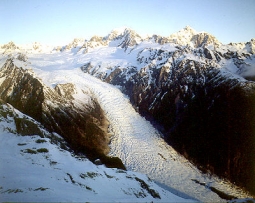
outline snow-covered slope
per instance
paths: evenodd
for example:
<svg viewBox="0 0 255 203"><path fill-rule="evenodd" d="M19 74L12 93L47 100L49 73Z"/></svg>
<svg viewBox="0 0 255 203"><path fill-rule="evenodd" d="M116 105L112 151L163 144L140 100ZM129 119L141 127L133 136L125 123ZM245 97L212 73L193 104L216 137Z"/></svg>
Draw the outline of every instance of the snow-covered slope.
<svg viewBox="0 0 255 203"><path fill-rule="evenodd" d="M116 169L111 169L101 165L95 165L83 156L77 156L70 152L60 147L61 145L54 144L52 140L57 139L63 144L62 138L56 134L53 135L42 128L37 122L16 110L11 105L2 104L0 107L0 131L0 156L1 160L0 169L0 201L26 202L35 201L37 202L68 201L82 202L80 201L105 202L111 202L115 201L120 202L147 202L151 201L164 202L168 201L179 202L185 202L190 201L174 195L158 186L144 175L138 173ZM32 122L40 128L44 133L45 137L34 134L29 136L22 136L17 133L16 124L16 119L23 119Z"/></svg>

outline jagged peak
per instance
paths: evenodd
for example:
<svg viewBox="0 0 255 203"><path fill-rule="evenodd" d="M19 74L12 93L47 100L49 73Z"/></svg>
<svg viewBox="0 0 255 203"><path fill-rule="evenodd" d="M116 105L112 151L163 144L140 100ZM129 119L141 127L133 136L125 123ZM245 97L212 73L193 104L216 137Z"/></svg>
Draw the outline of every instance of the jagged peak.
<svg viewBox="0 0 255 203"><path fill-rule="evenodd" d="M161 44L162 45L169 42L169 39L166 37L161 36L161 35L154 34L151 36L146 38L145 40L151 40L155 43Z"/></svg>
<svg viewBox="0 0 255 203"><path fill-rule="evenodd" d="M137 32L129 27L125 26L113 29L111 31L107 36L103 37L95 35L88 40L81 38L75 38L69 43L64 45L58 46L50 46L46 45L36 42L30 44L17 46L13 41L8 42L10 43L0 45L1 51L7 54L11 52L24 51L33 53L34 51L39 52L61 51L66 50L70 50L74 48L79 48L103 46L108 46L130 47L139 44L140 42L149 40L159 44L172 43L185 46L185 45L189 45L192 47L201 47L205 45L212 45L217 47L223 44L216 39L216 37L204 31L199 32L190 26L188 25L178 31L174 33L167 37L162 36L157 34L144 36L139 35ZM255 38L254 38L247 42L243 42L240 46L244 47L245 44L253 46L252 50L255 45ZM236 44L238 43L231 43L228 45Z"/></svg>
<svg viewBox="0 0 255 203"><path fill-rule="evenodd" d="M186 26L185 26L182 30L186 32L195 33L197 33L197 31L188 25Z"/></svg>
<svg viewBox="0 0 255 203"><path fill-rule="evenodd" d="M95 35L91 37L89 41L92 42L97 42L102 41L103 38L99 36Z"/></svg>
<svg viewBox="0 0 255 203"><path fill-rule="evenodd" d="M103 38L106 40L114 40L116 38L120 35L124 33L124 31L128 28L126 27L119 27L121 28L116 28L111 31L106 37Z"/></svg>
<svg viewBox="0 0 255 203"><path fill-rule="evenodd" d="M194 35L198 33L196 30L189 26L186 26L177 32L172 35L177 35L175 34L180 35Z"/></svg>
<svg viewBox="0 0 255 203"><path fill-rule="evenodd" d="M255 38L253 38L249 41L253 44L255 44Z"/></svg>
<svg viewBox="0 0 255 203"><path fill-rule="evenodd" d="M180 38L185 38L190 39L193 35L197 34L197 31L190 27L191 26L187 26L177 32L170 35L170 38L177 38L175 37Z"/></svg>
<svg viewBox="0 0 255 203"><path fill-rule="evenodd" d="M83 38L75 38L74 37L73 42L84 42L85 39Z"/></svg>
<svg viewBox="0 0 255 203"><path fill-rule="evenodd" d="M3 46L0 47L3 49L7 49L12 50L19 49L19 47L15 45L16 44L12 41L8 42L8 43L3 45Z"/></svg>
<svg viewBox="0 0 255 203"><path fill-rule="evenodd" d="M42 47L41 43L37 42L33 42L32 45L33 49L36 50L40 48L41 47Z"/></svg>
<svg viewBox="0 0 255 203"><path fill-rule="evenodd" d="M206 32L201 32L195 35L191 38L191 42L193 43L195 47L203 47L201 46L212 44L214 46L219 46L221 44L217 39L216 37Z"/></svg>
<svg viewBox="0 0 255 203"><path fill-rule="evenodd" d="M108 44L109 42L109 46L117 46L125 49L125 50L129 47L130 47L134 46L138 44L143 40L142 37L133 30L131 28L123 27L122 28L118 28L113 30L112 31L109 35L104 38L105 42L106 40Z"/></svg>
<svg viewBox="0 0 255 203"><path fill-rule="evenodd" d="M73 45L77 46L79 44L85 43L83 42L85 41L84 38L75 38L71 41L73 42L71 42L67 45Z"/></svg>
<svg viewBox="0 0 255 203"><path fill-rule="evenodd" d="M119 28L113 29L108 36L105 37L105 39L110 41L113 40L117 39L121 37L129 35L131 37L137 37L141 38L133 29L126 27L121 27Z"/></svg>
<svg viewBox="0 0 255 203"><path fill-rule="evenodd" d="M61 49L62 51L67 50L74 49L72 48L77 48L78 46L82 46L84 44L85 40L82 38L74 38L69 44L65 46Z"/></svg>
<svg viewBox="0 0 255 203"><path fill-rule="evenodd" d="M189 26L186 26L186 27L175 33L171 35L170 34L169 41L171 42L182 45L188 45L186 44L196 47L201 47L205 45L212 44L213 46L217 45L217 46L221 44L217 39L217 38L212 35L208 33L203 31L201 32L197 32L196 30Z"/></svg>
<svg viewBox="0 0 255 203"><path fill-rule="evenodd" d="M128 27L124 26L116 28L115 28L110 32L113 33L111 32L118 33L119 34L124 33L125 30L132 30Z"/></svg>

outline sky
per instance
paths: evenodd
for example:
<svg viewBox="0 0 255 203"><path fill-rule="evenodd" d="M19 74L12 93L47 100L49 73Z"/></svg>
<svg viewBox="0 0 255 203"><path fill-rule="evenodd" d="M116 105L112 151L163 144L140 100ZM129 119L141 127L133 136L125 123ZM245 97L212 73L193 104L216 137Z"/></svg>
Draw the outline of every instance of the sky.
<svg viewBox="0 0 255 203"><path fill-rule="evenodd" d="M35 42L39 42L43 44L64 45L70 42L75 38L79 38L90 39L93 35L104 36L108 35L113 29L121 27L128 27L134 30L140 35L153 34L161 35L166 37L180 30L188 25L197 31L204 31L213 35L221 42L225 44L232 42L246 42L255 37L255 0L0 0L0 44L5 44L12 41L18 44L25 44Z"/></svg>

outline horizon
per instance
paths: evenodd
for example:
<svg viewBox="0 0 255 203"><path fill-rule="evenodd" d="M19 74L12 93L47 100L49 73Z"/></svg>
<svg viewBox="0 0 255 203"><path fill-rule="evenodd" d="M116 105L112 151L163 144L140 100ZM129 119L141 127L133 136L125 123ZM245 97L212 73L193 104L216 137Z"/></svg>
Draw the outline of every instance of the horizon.
<svg viewBox="0 0 255 203"><path fill-rule="evenodd" d="M0 29L5 31L0 33L0 44L6 44L11 41L17 44L30 44L36 42L47 45L61 45L70 43L75 38L82 38L88 40L95 35L103 37L110 33L113 30L122 27L126 27L136 31L140 36L157 34L166 37L177 32L187 26L191 27L198 32L206 32L216 37L221 43L226 44L233 42L247 42L255 37L255 19L254 11L255 7L255 1L251 0L242 1L240 0L220 0L208 1L196 0L192 1L184 0L180 3L175 1L155 0L148 1L144 0L139 1L131 0L121 0L123 1L107 0L88 1L76 0L72 1L60 0L51 1L29 0L20 1L16 0L0 0Z"/></svg>

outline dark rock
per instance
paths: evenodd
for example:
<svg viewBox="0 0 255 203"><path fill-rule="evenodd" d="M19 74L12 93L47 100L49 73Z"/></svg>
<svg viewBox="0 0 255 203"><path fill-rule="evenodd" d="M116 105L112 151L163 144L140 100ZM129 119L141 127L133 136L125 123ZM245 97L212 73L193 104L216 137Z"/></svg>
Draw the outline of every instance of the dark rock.
<svg viewBox="0 0 255 203"><path fill-rule="evenodd" d="M204 53L205 57L209 59L213 59L212 54L208 48L204 48Z"/></svg>
<svg viewBox="0 0 255 203"><path fill-rule="evenodd" d="M61 84L56 86L55 90L46 86L38 79L33 76L29 71L19 68L14 65L12 60L8 59L4 65L0 70L0 78L2 82L0 85L0 98L5 102L9 103L18 110L40 122L49 132L56 132L65 138L75 152L82 152L89 156L88 158L97 156L108 151L108 147L107 122L103 112L96 100L92 99L93 104L90 106L82 105L78 107L73 104L73 95L75 92L75 86L72 84ZM20 118L16 118L15 121L18 133L25 135L37 134L41 136L41 132L39 128L31 122Z"/></svg>
<svg viewBox="0 0 255 203"><path fill-rule="evenodd" d="M96 159L94 162L95 165L102 165L103 164L100 159Z"/></svg>

